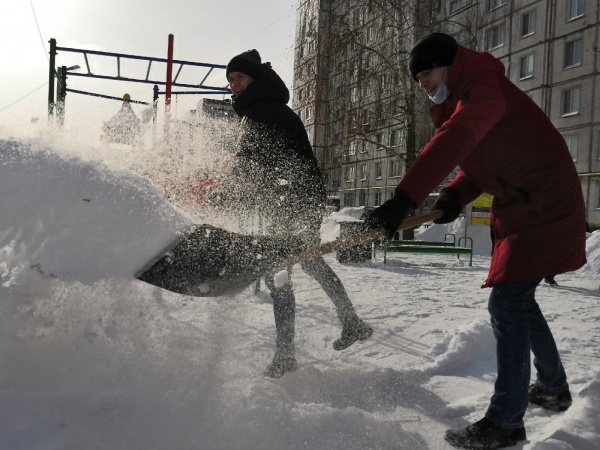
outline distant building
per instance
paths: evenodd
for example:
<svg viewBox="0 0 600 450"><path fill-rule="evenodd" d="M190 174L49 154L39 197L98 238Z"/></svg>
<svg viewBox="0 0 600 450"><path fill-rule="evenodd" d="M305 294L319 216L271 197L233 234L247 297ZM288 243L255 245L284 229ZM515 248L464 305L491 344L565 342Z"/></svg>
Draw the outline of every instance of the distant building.
<svg viewBox="0 0 600 450"><path fill-rule="evenodd" d="M416 86L407 73L407 54L417 40L432 31L443 31L454 35L460 43L470 48L488 51L502 61L507 69L507 76L539 105L550 118L566 140L581 178L586 201L588 223L600 227L600 98L599 1L579 0L385 0L305 0L297 11L295 48L293 108L304 122L324 174L329 204L339 206L377 206L389 198L411 162L434 132L427 116L429 101L416 91ZM432 199L424 204L424 210L430 206Z"/></svg>
<svg viewBox="0 0 600 450"><path fill-rule="evenodd" d="M181 120L187 122L199 122L201 117L220 119L233 119L238 118L231 104L231 100L222 100L203 98L197 103L197 108L187 112L183 115Z"/></svg>
<svg viewBox="0 0 600 450"><path fill-rule="evenodd" d="M129 94L124 94L122 106L118 113L113 116L110 120L103 123L102 128L103 133L100 139L110 143L133 145L139 140L141 129L141 120L137 117L132 108L130 103L131 99Z"/></svg>

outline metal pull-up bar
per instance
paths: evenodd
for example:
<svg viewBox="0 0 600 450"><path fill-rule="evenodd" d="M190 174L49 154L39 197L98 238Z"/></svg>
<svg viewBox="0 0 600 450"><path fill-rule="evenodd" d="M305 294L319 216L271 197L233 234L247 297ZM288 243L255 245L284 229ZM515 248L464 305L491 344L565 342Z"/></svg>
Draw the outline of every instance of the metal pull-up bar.
<svg viewBox="0 0 600 450"><path fill-rule="evenodd" d="M173 37L172 33L169 37L169 54L167 59L119 53L63 47L57 46L55 38L50 41L48 108L49 118L54 114L55 102L54 80L56 76L56 55L58 51L83 54L87 73L76 72L68 70L61 75L66 79L66 75L79 77L94 78L110 80L143 83L166 86L166 106L169 104L173 86L196 89L203 89L189 94L206 94L227 95L232 93L227 86L210 86L204 84L214 69L226 69L225 65L179 60L173 60ZM104 75L92 73L88 56L99 56L115 58L117 67L117 76ZM145 77L143 78L121 76L121 59L140 60L148 62ZM178 83L177 80L184 66L191 66L209 68L208 72L199 84ZM150 79L150 71L153 62L167 63L166 81ZM63 89L63 95L70 92L108 98L110 97L97 94L69 89ZM172 79L173 64L180 64L174 79ZM189 93L184 91L176 94Z"/></svg>

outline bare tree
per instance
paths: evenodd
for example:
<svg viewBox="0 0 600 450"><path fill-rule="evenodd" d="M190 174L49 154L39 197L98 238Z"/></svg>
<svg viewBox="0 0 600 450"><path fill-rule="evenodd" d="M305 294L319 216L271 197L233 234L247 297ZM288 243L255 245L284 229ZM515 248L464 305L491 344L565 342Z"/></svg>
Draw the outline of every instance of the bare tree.
<svg viewBox="0 0 600 450"><path fill-rule="evenodd" d="M440 30L461 35L460 42L470 39L474 42L475 7L473 17L462 14L460 21L449 20L437 0L363 0L322 2L308 0L298 23L308 24L304 30L300 25L297 42L309 41L307 46L299 45L297 49L295 73L296 80L294 106L299 113L312 106L315 114L309 119L304 115L305 122L312 130L317 155L325 174L329 193L347 192L349 201L356 190L365 202L370 188L389 196L398 180L390 180L390 186L380 172L379 177L366 174L364 168L371 161L376 166L383 159L388 169L388 177L400 177L410 166L433 132L427 114L428 104L424 96L418 92L408 69L408 57L410 50L419 39L431 31ZM375 206L383 200L380 193L375 199ZM362 171L359 180L355 180L358 171Z"/></svg>

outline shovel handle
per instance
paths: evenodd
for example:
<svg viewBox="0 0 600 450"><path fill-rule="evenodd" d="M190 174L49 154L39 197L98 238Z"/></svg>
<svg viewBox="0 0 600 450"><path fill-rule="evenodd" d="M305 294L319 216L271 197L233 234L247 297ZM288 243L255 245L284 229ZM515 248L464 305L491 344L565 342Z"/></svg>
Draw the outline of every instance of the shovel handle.
<svg viewBox="0 0 600 450"><path fill-rule="evenodd" d="M357 245L373 241L385 235L385 229L374 229L360 234L354 235L345 239L334 241L310 248L299 255L286 261L281 267L287 267L310 260L317 257L340 250L344 250ZM396 231L400 231L418 226L424 223L436 220L442 218L444 214L442 210L436 210L429 213L409 218L403 221Z"/></svg>

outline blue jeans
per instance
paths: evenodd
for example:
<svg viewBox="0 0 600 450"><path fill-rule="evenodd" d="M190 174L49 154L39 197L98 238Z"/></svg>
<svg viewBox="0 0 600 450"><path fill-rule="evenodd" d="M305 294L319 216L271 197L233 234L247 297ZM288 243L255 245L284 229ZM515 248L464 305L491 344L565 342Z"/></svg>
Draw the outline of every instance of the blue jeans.
<svg viewBox="0 0 600 450"><path fill-rule="evenodd" d="M497 368L498 374L495 384L495 391L485 416L497 425L504 428L515 428L523 426L523 417L528 405L528 387L530 383L531 369L530 351L534 353L534 365L537 371L537 385L548 391L558 391L568 388L566 375L554 339L546 321L535 299L535 291L542 279L506 283L492 288L488 305L493 330L496 341Z"/></svg>

